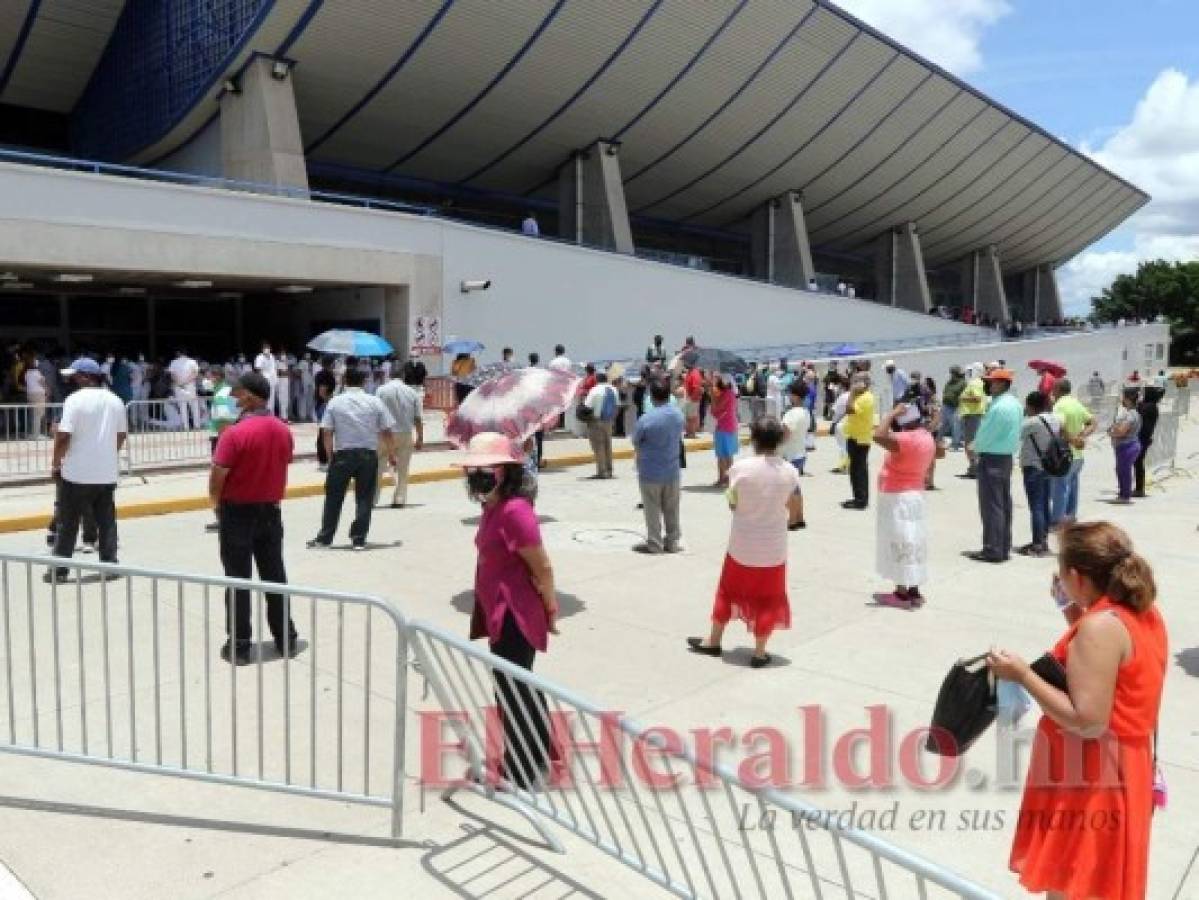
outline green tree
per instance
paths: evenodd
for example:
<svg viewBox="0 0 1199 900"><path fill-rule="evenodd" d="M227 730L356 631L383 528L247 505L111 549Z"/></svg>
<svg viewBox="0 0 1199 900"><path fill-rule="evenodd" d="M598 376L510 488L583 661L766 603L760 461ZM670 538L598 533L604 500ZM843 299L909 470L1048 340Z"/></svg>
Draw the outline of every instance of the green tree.
<svg viewBox="0 0 1199 900"><path fill-rule="evenodd" d="M1199 345L1199 261L1175 262L1157 260L1140 263L1135 275L1120 275L1098 296L1092 298L1091 321L1098 323L1113 323L1119 320L1154 319L1160 315L1170 324L1174 350L1185 353Z"/></svg>

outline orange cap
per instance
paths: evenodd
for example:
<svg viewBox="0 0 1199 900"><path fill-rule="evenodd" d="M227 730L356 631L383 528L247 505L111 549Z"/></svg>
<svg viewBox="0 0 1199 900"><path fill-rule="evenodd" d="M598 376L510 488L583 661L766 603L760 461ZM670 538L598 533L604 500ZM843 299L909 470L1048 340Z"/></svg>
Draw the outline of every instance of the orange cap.
<svg viewBox="0 0 1199 900"><path fill-rule="evenodd" d="M1014 382L1014 374L1009 369L1003 368L998 368L993 370L989 373L983 376L983 380L1002 380L1010 382Z"/></svg>

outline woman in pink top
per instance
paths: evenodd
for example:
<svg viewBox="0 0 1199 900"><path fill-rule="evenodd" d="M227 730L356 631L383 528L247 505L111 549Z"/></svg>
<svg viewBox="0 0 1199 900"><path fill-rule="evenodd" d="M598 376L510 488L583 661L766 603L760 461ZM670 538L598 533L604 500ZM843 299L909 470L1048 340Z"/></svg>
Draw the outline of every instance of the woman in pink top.
<svg viewBox="0 0 1199 900"><path fill-rule="evenodd" d="M888 451L879 477L879 500L877 508L876 564L879 575L895 584L894 592L875 596L880 604L908 609L922 605L924 601L918 586L927 579L927 530L924 494L928 469L935 455L935 442L929 431L924 428L920 411L916 406L901 403L881 419L873 437L874 442Z"/></svg>
<svg viewBox="0 0 1199 900"><path fill-rule="evenodd" d="M552 566L542 542L536 515L525 491L523 456L518 443L498 433L481 433L471 439L465 459L461 461L470 498L482 503L483 512L475 540L478 555L470 638L488 637L491 653L531 671L537 651L547 652L548 633L555 633L558 610ZM551 754L545 703L539 692L496 671L497 705L504 720L505 752L501 771L488 774L529 790L541 781Z"/></svg>
<svg viewBox="0 0 1199 900"><path fill-rule="evenodd" d="M692 636L686 641L693 652L716 657L722 655L721 642L726 625L735 616L743 620L755 635L755 650L750 666L758 669L771 661L765 646L774 629L790 627L790 613L786 587L787 530L799 521L802 513L798 470L775 453L785 433L777 418L768 415L755 421L751 433L755 456L737 461L729 471L730 486L727 495L733 518L729 542L711 616L712 626L708 640Z"/></svg>
<svg viewBox="0 0 1199 900"><path fill-rule="evenodd" d="M728 487L728 474L739 449L737 406L737 391L730 376L714 372L711 383L713 392L712 413L715 422L714 449L717 461L718 477L715 487Z"/></svg>

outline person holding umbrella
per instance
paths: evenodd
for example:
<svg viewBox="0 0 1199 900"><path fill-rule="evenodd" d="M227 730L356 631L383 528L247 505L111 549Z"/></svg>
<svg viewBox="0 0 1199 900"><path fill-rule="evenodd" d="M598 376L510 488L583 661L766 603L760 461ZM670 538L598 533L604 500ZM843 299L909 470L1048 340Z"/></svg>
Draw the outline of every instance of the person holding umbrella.
<svg viewBox="0 0 1199 900"><path fill-rule="evenodd" d="M737 407L737 392L731 376L716 372L712 374L711 383L713 395L712 414L715 421L714 440L714 450L717 462L718 477L714 487L728 487L728 473L739 450Z"/></svg>
<svg viewBox="0 0 1199 900"><path fill-rule="evenodd" d="M495 432L481 432L471 437L465 456L456 465L463 469L468 496L483 507L475 541L477 551L470 639L486 638L493 654L531 672L537 653L548 652L548 634L558 634L557 621L559 610L552 564L544 546L534 508L524 493L523 455L516 440ZM532 789L544 778L552 753L544 697L525 684L496 671L495 676L505 744L503 771L495 774L520 787Z"/></svg>

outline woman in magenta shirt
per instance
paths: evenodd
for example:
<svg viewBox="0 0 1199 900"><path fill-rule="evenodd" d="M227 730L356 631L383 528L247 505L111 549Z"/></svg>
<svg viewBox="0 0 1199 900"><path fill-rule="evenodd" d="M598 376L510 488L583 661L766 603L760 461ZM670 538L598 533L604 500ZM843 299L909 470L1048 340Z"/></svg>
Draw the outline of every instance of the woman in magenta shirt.
<svg viewBox="0 0 1199 900"><path fill-rule="evenodd" d="M739 450L737 407L737 391L730 377L716 372L712 379L713 396L712 413L715 422L714 449L717 461L718 478L715 487L727 487L729 482L729 471Z"/></svg>
<svg viewBox="0 0 1199 900"><path fill-rule="evenodd" d="M935 455L935 442L930 432L924 427L920 411L915 405L899 404L880 421L873 437L874 442L888 451L879 477L879 500L877 508L876 564L879 575L896 585L892 593L875 596L880 604L908 609L923 605L924 599L918 587L927 579L927 530L924 494L928 469Z"/></svg>
<svg viewBox="0 0 1199 900"><path fill-rule="evenodd" d="M475 539L478 555L470 638L487 637L493 654L531 671L537 651L547 652L548 633L556 633L557 604L552 566L542 542L536 515L524 487L523 455L518 444L499 433L483 433L473 437L462 462L469 496L483 505L482 517ZM548 724L545 703L539 691L496 671L497 705L504 723L505 751L501 771L488 774L525 789L532 789L542 781L550 755Z"/></svg>

